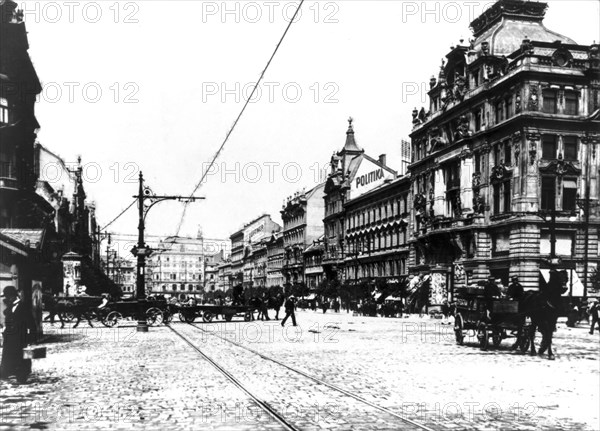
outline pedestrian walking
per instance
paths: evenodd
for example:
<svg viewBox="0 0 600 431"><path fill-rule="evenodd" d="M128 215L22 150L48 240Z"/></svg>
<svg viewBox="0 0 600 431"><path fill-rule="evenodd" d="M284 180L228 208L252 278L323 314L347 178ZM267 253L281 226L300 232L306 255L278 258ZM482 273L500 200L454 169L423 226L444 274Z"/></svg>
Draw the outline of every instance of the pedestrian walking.
<svg viewBox="0 0 600 431"><path fill-rule="evenodd" d="M599 328L598 328L600 331L600 318L599 320L600 307L599 303L596 299L590 308L591 324L589 333L593 335L595 327L598 323Z"/></svg>
<svg viewBox="0 0 600 431"><path fill-rule="evenodd" d="M14 286L6 286L3 290L2 298L6 307L4 312L5 318L5 327L3 333L3 343L2 356L0 364L0 379L7 379L11 376L16 376L18 383L25 383L31 371L31 359L23 359L23 351L27 344L28 331L32 326L32 319L28 314L25 306L19 297L17 290Z"/></svg>
<svg viewBox="0 0 600 431"><path fill-rule="evenodd" d="M279 320L279 315L280 309L283 305L284 304L283 295L280 293L278 293L273 302L274 302L273 307L276 313L275 318L275 320Z"/></svg>
<svg viewBox="0 0 600 431"><path fill-rule="evenodd" d="M270 319L268 315L268 304L270 300L270 296L269 298L265 292L263 296L260 306L260 311L259 315L263 321L264 320L269 321Z"/></svg>
<svg viewBox="0 0 600 431"><path fill-rule="evenodd" d="M291 317L293 325L293 326L297 326L295 316L295 297L291 294L286 301L284 306L286 314L286 315L282 321L281 326L283 327L288 318Z"/></svg>

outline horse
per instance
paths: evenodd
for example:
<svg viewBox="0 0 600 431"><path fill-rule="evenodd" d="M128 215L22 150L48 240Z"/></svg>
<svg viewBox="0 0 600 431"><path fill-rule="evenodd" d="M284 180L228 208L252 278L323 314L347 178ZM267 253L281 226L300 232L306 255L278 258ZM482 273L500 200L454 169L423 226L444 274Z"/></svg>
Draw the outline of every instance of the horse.
<svg viewBox="0 0 600 431"><path fill-rule="evenodd" d="M83 317L86 319L90 327L93 327L92 320L98 316L96 316L95 307L88 304L74 304L68 301L57 301L54 307L53 311L61 323L61 329L64 328L65 324L63 317L68 314L72 315L76 322L72 329L77 328Z"/></svg>
<svg viewBox="0 0 600 431"><path fill-rule="evenodd" d="M556 329L556 325L559 314L560 299L562 294L567 290L564 279L564 274L554 269L550 271L550 279L546 286L538 291L532 291L524 293L521 303L521 309L525 316L530 318L531 322L529 333L524 335L529 337L531 349L529 353L533 356L537 354L542 355L547 350L549 360L554 360L554 355L552 349L552 345L553 333ZM536 329L542 334L542 338L539 349L537 353L534 342Z"/></svg>

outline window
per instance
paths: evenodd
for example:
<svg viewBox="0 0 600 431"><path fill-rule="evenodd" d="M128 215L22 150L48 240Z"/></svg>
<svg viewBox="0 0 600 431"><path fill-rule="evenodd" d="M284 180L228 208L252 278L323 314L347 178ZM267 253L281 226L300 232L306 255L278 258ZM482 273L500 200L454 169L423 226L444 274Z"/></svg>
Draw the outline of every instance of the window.
<svg viewBox="0 0 600 431"><path fill-rule="evenodd" d="M501 161L501 144L499 144L494 146L494 162L495 166L496 166L500 165Z"/></svg>
<svg viewBox="0 0 600 431"><path fill-rule="evenodd" d="M511 144L510 142L506 142L504 148L504 163L508 166L512 165L512 159L511 161L512 153L512 149Z"/></svg>
<svg viewBox="0 0 600 431"><path fill-rule="evenodd" d="M8 108L8 103L7 99L3 98L0 98L0 123L8 124L9 123L8 114L9 113Z"/></svg>
<svg viewBox="0 0 600 431"><path fill-rule="evenodd" d="M493 213L496 215L500 213L500 184L498 183L493 186Z"/></svg>
<svg viewBox="0 0 600 431"><path fill-rule="evenodd" d="M475 131L480 131L482 127L482 109L477 109L475 112L474 119L475 117Z"/></svg>
<svg viewBox="0 0 600 431"><path fill-rule="evenodd" d="M477 69L473 71L472 75L473 79L473 83L475 88L479 86L479 69Z"/></svg>
<svg viewBox="0 0 600 431"><path fill-rule="evenodd" d="M555 209L556 184L555 177L542 177L542 185L541 208L543 210L551 210Z"/></svg>
<svg viewBox="0 0 600 431"><path fill-rule="evenodd" d="M511 211L511 183L510 181L506 181L503 185L503 212L506 213Z"/></svg>
<svg viewBox="0 0 600 431"><path fill-rule="evenodd" d="M567 115L579 115L578 97L578 93L571 91L565 91L565 108L564 113Z"/></svg>
<svg viewBox="0 0 600 431"><path fill-rule="evenodd" d="M500 102L496 104L496 110L495 115L496 113L496 123L499 123L503 121L504 119L504 103L502 102Z"/></svg>
<svg viewBox="0 0 600 431"><path fill-rule="evenodd" d="M506 117L507 119L512 117L514 115L512 99L512 96L509 97L505 99L506 113Z"/></svg>
<svg viewBox="0 0 600 431"><path fill-rule="evenodd" d="M577 137L572 136L568 136L563 138L564 158L566 160L576 161L578 159Z"/></svg>
<svg viewBox="0 0 600 431"><path fill-rule="evenodd" d="M563 181L563 192L562 209L565 211L572 211L576 209L577 185L577 178L567 179L565 178Z"/></svg>
<svg viewBox="0 0 600 431"><path fill-rule="evenodd" d="M543 98L543 112L547 113L556 114L557 112L557 101L556 90L552 89L546 89L548 90L543 90L542 94Z"/></svg>
<svg viewBox="0 0 600 431"><path fill-rule="evenodd" d="M557 150L556 136L552 135L544 135L542 138L542 159L555 159Z"/></svg>

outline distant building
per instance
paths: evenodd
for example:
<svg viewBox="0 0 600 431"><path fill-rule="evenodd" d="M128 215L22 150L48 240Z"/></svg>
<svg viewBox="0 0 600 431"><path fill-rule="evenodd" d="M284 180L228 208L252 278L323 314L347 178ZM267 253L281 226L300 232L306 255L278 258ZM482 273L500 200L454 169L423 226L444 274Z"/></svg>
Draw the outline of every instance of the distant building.
<svg viewBox="0 0 600 431"><path fill-rule="evenodd" d="M304 270L306 286L310 289L314 289L318 287L323 280L323 271L322 262L324 251L323 235L304 250Z"/></svg>
<svg viewBox="0 0 600 431"><path fill-rule="evenodd" d="M204 290L204 282L205 260L203 242L203 238L168 237L159 242L156 252L150 258L148 267L151 272L152 282L150 294L160 294L169 297L199 297Z"/></svg>
<svg viewBox="0 0 600 431"><path fill-rule="evenodd" d="M247 223L239 230L230 236L231 244L231 265L232 281L233 285L241 284L245 287L250 287L255 286L259 281L262 285L266 285L266 270L264 266L266 263L266 244L262 243L263 239L270 238L271 234L281 231L281 226L272 220L270 215L264 214Z"/></svg>
<svg viewBox="0 0 600 431"><path fill-rule="evenodd" d="M284 262L282 270L286 285L305 282L304 265L304 252L313 242L323 235L324 197L324 184L320 184L308 191L298 192L287 198L281 211L282 219L284 223L283 233L284 257Z"/></svg>
<svg viewBox="0 0 600 431"><path fill-rule="evenodd" d="M266 283L267 287L283 287L285 283L285 278L282 271L284 259L284 248L283 235L280 231L272 235L267 241L267 279Z"/></svg>
<svg viewBox="0 0 600 431"><path fill-rule="evenodd" d="M223 292L226 292L233 287L233 277L231 267L231 261L225 261L217 266L217 272L218 276L216 290L219 290Z"/></svg>
<svg viewBox="0 0 600 431"><path fill-rule="evenodd" d="M217 290L219 286L219 266L225 262L225 251L223 250L218 251L220 252L209 255L205 255L204 286L204 291L209 292Z"/></svg>

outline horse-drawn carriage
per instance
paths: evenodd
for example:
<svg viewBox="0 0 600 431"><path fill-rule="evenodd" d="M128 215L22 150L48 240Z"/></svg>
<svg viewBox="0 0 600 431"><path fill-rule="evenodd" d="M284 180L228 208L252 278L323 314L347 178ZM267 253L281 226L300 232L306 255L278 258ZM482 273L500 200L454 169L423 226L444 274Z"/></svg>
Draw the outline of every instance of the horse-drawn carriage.
<svg viewBox="0 0 600 431"><path fill-rule="evenodd" d="M454 329L457 344L462 345L465 337L465 332L471 331L475 334L482 349L487 349L491 339L493 347L499 347L503 339L516 338L516 345L522 352L526 352L530 345L529 332L529 327L524 314L519 312L519 302L513 300L497 298L486 298L483 294L483 290L475 288L458 289L456 296L456 307Z"/></svg>

